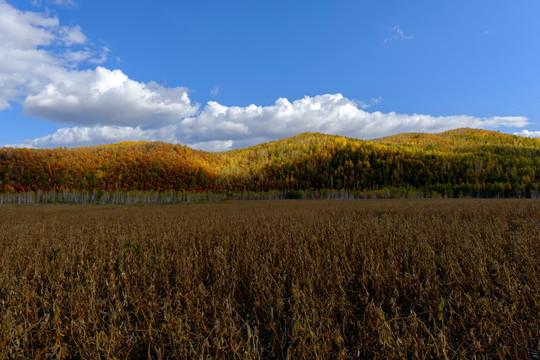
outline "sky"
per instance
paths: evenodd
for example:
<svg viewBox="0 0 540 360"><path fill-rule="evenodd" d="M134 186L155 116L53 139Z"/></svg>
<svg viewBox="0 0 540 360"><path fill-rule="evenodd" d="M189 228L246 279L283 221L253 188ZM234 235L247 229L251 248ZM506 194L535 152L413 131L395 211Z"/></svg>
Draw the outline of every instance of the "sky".
<svg viewBox="0 0 540 360"><path fill-rule="evenodd" d="M222 151L284 138L308 131L368 139L406 132L439 132L462 127L480 128L540 138L540 0L475 0L438 1L428 0L308 0L236 0L160 1L138 0L0 0L0 146L47 148L83 146L141 140L181 143L202 150Z"/></svg>

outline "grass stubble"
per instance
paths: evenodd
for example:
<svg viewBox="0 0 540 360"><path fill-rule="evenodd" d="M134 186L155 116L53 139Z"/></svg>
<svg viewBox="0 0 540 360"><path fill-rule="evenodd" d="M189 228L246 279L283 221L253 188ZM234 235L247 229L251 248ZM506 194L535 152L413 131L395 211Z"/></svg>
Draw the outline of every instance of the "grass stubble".
<svg viewBox="0 0 540 360"><path fill-rule="evenodd" d="M75 205L0 207L0 359L34 358L109 359L139 358L338 359L366 358L381 359L415 358L466 359L493 358L538 359L540 331L540 202L533 200L370 200L364 201L254 201L172 206L79 206Z"/></svg>

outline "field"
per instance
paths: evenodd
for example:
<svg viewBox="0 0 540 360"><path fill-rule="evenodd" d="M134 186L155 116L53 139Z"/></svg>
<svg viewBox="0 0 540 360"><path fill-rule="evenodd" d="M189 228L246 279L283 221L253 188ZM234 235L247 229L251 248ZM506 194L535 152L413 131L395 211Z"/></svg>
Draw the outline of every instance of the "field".
<svg viewBox="0 0 540 360"><path fill-rule="evenodd" d="M365 358L388 359L414 358L469 359L495 358L538 359L540 348L540 206L539 200L453 200L253 201L160 206L41 205L0 207L0 359L35 358L108 359L142 358L335 359Z"/></svg>

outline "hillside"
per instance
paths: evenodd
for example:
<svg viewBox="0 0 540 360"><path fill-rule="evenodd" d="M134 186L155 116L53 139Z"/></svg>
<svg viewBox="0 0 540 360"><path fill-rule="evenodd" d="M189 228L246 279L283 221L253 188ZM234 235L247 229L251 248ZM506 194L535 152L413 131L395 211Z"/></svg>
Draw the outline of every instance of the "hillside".
<svg viewBox="0 0 540 360"><path fill-rule="evenodd" d="M123 191L138 190L211 192L252 191L306 191L311 192L331 189L369 192L387 189L420 193L424 195L437 194L450 197L461 196L536 196L540 182L540 139L533 139L484 130L458 129L438 134L408 133L368 141L314 133L305 133L292 137L247 148L218 153L193 150L189 147L158 142L130 142L92 147L45 149L24 149L0 148L0 189L4 192L83 190Z"/></svg>
<svg viewBox="0 0 540 360"><path fill-rule="evenodd" d="M530 147L538 147L540 143L540 139L524 137L497 132L477 129L464 128L460 128L437 134L423 133L405 133L373 140L376 143L392 145L408 145L421 148L431 146L442 150L447 149L473 149L484 146Z"/></svg>

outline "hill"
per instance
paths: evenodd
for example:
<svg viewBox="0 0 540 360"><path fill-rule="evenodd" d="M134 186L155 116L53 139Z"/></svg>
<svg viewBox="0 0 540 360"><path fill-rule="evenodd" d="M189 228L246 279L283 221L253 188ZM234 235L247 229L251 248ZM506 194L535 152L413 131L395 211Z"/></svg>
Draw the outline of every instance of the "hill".
<svg viewBox="0 0 540 360"><path fill-rule="evenodd" d="M457 129L438 134L408 133L372 140L364 140L314 133L308 133L247 148L218 153L194 150L186 146L155 142L140 141L90 147L46 149L26 149L0 148L0 189L4 192L81 190L121 191L136 190L212 192L249 191L319 192L323 190L343 190L359 192L370 192L386 190L405 194L490 197L537 196L540 180L540 140L490 131L469 129Z"/></svg>
<svg viewBox="0 0 540 360"><path fill-rule="evenodd" d="M540 143L540 139L524 137L492 131L478 129L460 128L437 134L423 133L405 133L373 140L378 143L392 145L409 145L417 147L425 147L429 146L438 148L442 150L450 148L455 149L459 148L464 149L470 148L473 149L482 146L499 146L522 147L538 147Z"/></svg>

